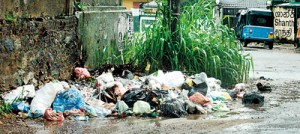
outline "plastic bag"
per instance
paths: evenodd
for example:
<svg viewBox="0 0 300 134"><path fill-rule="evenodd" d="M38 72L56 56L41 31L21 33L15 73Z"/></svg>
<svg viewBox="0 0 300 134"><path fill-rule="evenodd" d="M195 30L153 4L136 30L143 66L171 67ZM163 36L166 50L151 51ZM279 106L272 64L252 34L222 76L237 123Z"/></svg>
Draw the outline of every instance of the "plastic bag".
<svg viewBox="0 0 300 134"><path fill-rule="evenodd" d="M50 82L50 83L45 84L45 86L40 89L36 92L36 96L33 99L31 103L30 110L32 114L36 114L31 117L36 117L38 115L44 115L46 109L50 107L55 98L57 93L64 90L63 86L61 84L57 83Z"/></svg>
<svg viewBox="0 0 300 134"><path fill-rule="evenodd" d="M124 78L131 80L135 77L134 76L132 72L128 70L124 70L122 73L121 77Z"/></svg>
<svg viewBox="0 0 300 134"><path fill-rule="evenodd" d="M146 102L142 101L138 101L134 103L133 109L133 113L136 114L144 114L152 112L150 111L151 109L150 108L150 104Z"/></svg>
<svg viewBox="0 0 300 134"><path fill-rule="evenodd" d="M47 108L44 115L45 119L49 120L50 121L64 121L64 117L62 112L58 112L54 110L50 109L52 108Z"/></svg>
<svg viewBox="0 0 300 134"><path fill-rule="evenodd" d="M64 112L66 110L70 110L74 108L77 109L83 108L85 104L83 97L80 91L73 87L57 95L53 103L53 109L57 111Z"/></svg>
<svg viewBox="0 0 300 134"><path fill-rule="evenodd" d="M146 96L147 98L146 94L145 89L138 88L134 88L130 90L129 90L126 92L125 93L122 98L121 100L123 100L129 107L133 107L134 103L139 100L146 101Z"/></svg>
<svg viewBox="0 0 300 134"><path fill-rule="evenodd" d="M218 103L213 105L212 110L213 110L221 112L229 112L230 110L225 103Z"/></svg>
<svg viewBox="0 0 300 134"><path fill-rule="evenodd" d="M89 78L90 76L90 75L89 71L85 68L82 68L78 67L74 69L74 71L78 79L80 79Z"/></svg>
<svg viewBox="0 0 300 134"><path fill-rule="evenodd" d="M103 72L101 75L96 78L98 82L99 81L104 81L102 82L107 83L114 82L114 78L111 72L106 72L108 73Z"/></svg>
<svg viewBox="0 0 300 134"><path fill-rule="evenodd" d="M179 118L187 114L187 112L185 110L184 106L184 102L178 101L180 100L173 99L172 100L168 100L162 103L159 107L163 115L167 116L168 117Z"/></svg>
<svg viewBox="0 0 300 134"><path fill-rule="evenodd" d="M152 90L149 94L148 96L147 94L147 99L146 99L148 103L149 103L151 107L153 107L157 106L161 103L162 99L167 98L169 95L167 90Z"/></svg>
<svg viewBox="0 0 300 134"><path fill-rule="evenodd" d="M217 91L213 91L211 92L207 95L207 96L211 98L213 102L214 101L225 101L226 99L222 96L222 92Z"/></svg>
<svg viewBox="0 0 300 134"><path fill-rule="evenodd" d="M174 88L181 87L184 82L185 82L184 75L183 76L182 72L178 71L172 71L174 72L169 72L164 75L164 79L163 84L167 86L171 89Z"/></svg>
<svg viewBox="0 0 300 134"><path fill-rule="evenodd" d="M264 96L263 96L260 94L256 92L251 92L253 93L245 93L243 97L242 102L245 106L255 105L256 106L263 106L264 104Z"/></svg>
<svg viewBox="0 0 300 134"><path fill-rule="evenodd" d="M127 104L123 101L118 101L116 104L115 108L114 109L114 110L118 111L119 114L121 114L128 110L129 108Z"/></svg>
<svg viewBox="0 0 300 134"><path fill-rule="evenodd" d="M207 83L207 77L206 73L202 72L200 74L196 74L195 77L195 79L193 79L194 84L195 83L192 90L190 90L189 96L193 95L196 92L198 92L204 95L205 95L210 92L210 90Z"/></svg>
<svg viewBox="0 0 300 134"><path fill-rule="evenodd" d="M31 98L35 96L36 94L35 89L33 85L27 85L19 87L17 89L13 90L8 93L3 95L2 98L4 99L5 103L11 103L16 99L18 98L23 99L26 97L31 97Z"/></svg>
<svg viewBox="0 0 300 134"><path fill-rule="evenodd" d="M232 99L229 93L226 92L222 92L222 96L224 97L226 101L232 101Z"/></svg>
<svg viewBox="0 0 300 134"><path fill-rule="evenodd" d="M197 112L196 108L196 104L188 100L185 100L185 109L189 114L193 114Z"/></svg>
<svg viewBox="0 0 300 134"><path fill-rule="evenodd" d="M188 113L193 114L203 113L202 114L206 113L206 109L205 111L204 109L201 105L197 104L194 103L188 100L185 100L185 109Z"/></svg>
<svg viewBox="0 0 300 134"><path fill-rule="evenodd" d="M29 112L29 108L28 104L26 104L22 101L23 102L18 101L20 102L16 102L12 104L13 110L13 111L18 112L28 113Z"/></svg>
<svg viewBox="0 0 300 134"><path fill-rule="evenodd" d="M226 90L226 91L230 96L233 100L234 99L237 98L238 90Z"/></svg>
<svg viewBox="0 0 300 134"><path fill-rule="evenodd" d="M207 78L206 82L207 80L206 84L207 83L209 90L209 92L214 91L220 91L221 89L221 81L217 79L213 78Z"/></svg>
<svg viewBox="0 0 300 134"><path fill-rule="evenodd" d="M112 113L111 112L111 111L107 109L98 107L99 108L95 108L90 106L85 105L87 106L84 106L84 109L87 113L88 114L92 116L92 117L96 117L101 116L99 117L104 117Z"/></svg>
<svg viewBox="0 0 300 134"><path fill-rule="evenodd" d="M189 97L189 100L197 104L203 105L209 102L210 102L209 98L206 98L208 97L201 95L203 94L196 92L198 93L196 93L193 95Z"/></svg>

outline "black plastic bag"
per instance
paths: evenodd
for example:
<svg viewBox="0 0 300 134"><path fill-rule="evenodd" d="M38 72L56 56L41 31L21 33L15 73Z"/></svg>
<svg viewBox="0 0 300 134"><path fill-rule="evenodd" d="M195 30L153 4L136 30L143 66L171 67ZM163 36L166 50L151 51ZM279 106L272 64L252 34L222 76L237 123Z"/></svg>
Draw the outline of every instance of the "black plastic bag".
<svg viewBox="0 0 300 134"><path fill-rule="evenodd" d="M196 93L197 92L198 92L204 95L205 96L207 94L208 86L204 81L203 83L197 84L192 87L193 88L189 90L188 97L189 97Z"/></svg>
<svg viewBox="0 0 300 134"><path fill-rule="evenodd" d="M245 93L243 97L242 102L245 106L263 106L264 104L264 96L256 92L251 92L253 93Z"/></svg>
<svg viewBox="0 0 300 134"><path fill-rule="evenodd" d="M162 103L159 107L162 113L162 115L169 117L175 118L179 118L185 115L187 115L187 113L184 107L184 102L182 102L178 100L172 99L173 100L168 100Z"/></svg>
<svg viewBox="0 0 300 134"><path fill-rule="evenodd" d="M267 92L265 91L270 92L272 91L272 88L271 87L267 85L263 85L263 84L259 82L260 83L256 83L258 84L256 85L259 91L263 92Z"/></svg>
<svg viewBox="0 0 300 134"><path fill-rule="evenodd" d="M123 100L129 107L133 107L134 103L139 100L146 101L147 97L146 92L146 90L141 88L133 88L133 89L126 91L121 100Z"/></svg>
<svg viewBox="0 0 300 134"><path fill-rule="evenodd" d="M158 106L160 103L160 101L158 100L168 97L168 91L166 90L152 90L147 97L147 101L151 106L152 108Z"/></svg>

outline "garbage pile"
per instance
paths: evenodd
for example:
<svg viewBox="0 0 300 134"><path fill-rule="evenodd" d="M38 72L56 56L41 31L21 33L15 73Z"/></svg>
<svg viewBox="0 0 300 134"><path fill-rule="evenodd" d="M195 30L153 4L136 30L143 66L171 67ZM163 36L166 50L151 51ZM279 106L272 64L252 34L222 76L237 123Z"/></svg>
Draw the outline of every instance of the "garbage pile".
<svg viewBox="0 0 300 134"><path fill-rule="evenodd" d="M208 78L205 73L196 74L192 76L185 76L182 72L178 71L169 72L165 73L160 70L147 76L139 77L135 75L129 70L124 70L121 77L114 77L111 71L105 72L98 76L91 76L87 69L83 68L75 68L75 72L79 82L71 84L63 81L54 81L47 83L41 88L36 91L34 85L25 85L1 96L5 102L13 104L13 111L26 117L34 118L43 117L47 120L52 121L62 121L66 119L82 120L86 121L90 118L97 117L105 117L109 116L120 117L130 116L134 115L138 116L140 115L152 117L163 116L177 118L190 114L205 114L216 111L222 111L227 112L231 110L227 107L227 103L238 97L243 98L242 92L246 89L244 84L237 84L235 88L230 90L221 88L221 81L214 78ZM248 98L245 103L252 102Z"/></svg>

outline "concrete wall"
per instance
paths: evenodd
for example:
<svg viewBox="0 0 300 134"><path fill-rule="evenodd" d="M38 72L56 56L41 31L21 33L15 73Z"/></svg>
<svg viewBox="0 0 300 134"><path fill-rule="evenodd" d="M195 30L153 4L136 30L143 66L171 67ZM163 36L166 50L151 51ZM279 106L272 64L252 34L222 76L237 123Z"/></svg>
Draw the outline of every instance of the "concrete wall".
<svg viewBox="0 0 300 134"><path fill-rule="evenodd" d="M116 48L123 44L124 36L128 30L128 12L124 7L116 6L120 4L120 0L82 0L85 4L87 11L84 12L84 17L76 18L74 10L74 0L1 0L0 3L0 92L10 90L25 84L33 83L37 86L51 78L62 80L69 80L75 66L82 66L87 58L94 60L93 55L94 50L100 51L102 47L112 45ZM88 67L94 67L88 60L85 65ZM89 7L86 5L100 5L103 7ZM85 52L80 48L87 48ZM95 61L98 65L102 62Z"/></svg>
<svg viewBox="0 0 300 134"><path fill-rule="evenodd" d="M70 79L75 65L79 63L80 46L77 39L76 30L77 21L75 17L69 17L67 18L60 18L44 20L36 19L31 20L25 19L20 19L16 22L0 21L1 26L0 33L0 91L9 90L10 88L30 83L39 84L37 81L41 82L46 81L50 77L61 80Z"/></svg>
<svg viewBox="0 0 300 134"><path fill-rule="evenodd" d="M111 64L121 64L122 62L116 60L118 59L113 59L114 55L118 55L120 53L119 48L123 47L124 43L124 35L128 32L128 28L130 12L126 10L120 10L119 6L114 9L104 7L99 7L93 11L89 11L79 12L79 24L78 28L79 38L82 42L84 56L85 54L86 56L84 59L85 63L85 67L95 69L106 63ZM109 54L102 54L104 53L111 53ZM106 8L108 10L102 10Z"/></svg>
<svg viewBox="0 0 300 134"><path fill-rule="evenodd" d="M73 8L74 6L74 0L1 0L0 3L0 18L4 18L9 14L15 17L22 17L31 18L45 16L49 16L68 15L72 15L74 12Z"/></svg>
<svg viewBox="0 0 300 134"><path fill-rule="evenodd" d="M120 6L121 4L121 0L82 0L86 5L91 6Z"/></svg>

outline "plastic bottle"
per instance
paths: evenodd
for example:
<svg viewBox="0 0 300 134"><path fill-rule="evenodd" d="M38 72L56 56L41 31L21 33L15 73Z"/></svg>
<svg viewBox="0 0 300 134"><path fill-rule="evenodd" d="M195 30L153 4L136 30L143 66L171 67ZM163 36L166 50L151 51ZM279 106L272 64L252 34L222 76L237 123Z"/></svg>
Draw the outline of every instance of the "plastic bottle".
<svg viewBox="0 0 300 134"><path fill-rule="evenodd" d="M75 120L80 121L88 121L89 117L87 116L77 116L76 115Z"/></svg>

